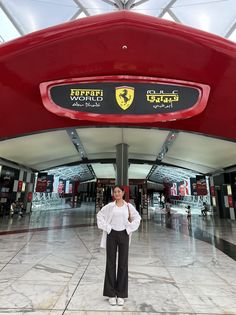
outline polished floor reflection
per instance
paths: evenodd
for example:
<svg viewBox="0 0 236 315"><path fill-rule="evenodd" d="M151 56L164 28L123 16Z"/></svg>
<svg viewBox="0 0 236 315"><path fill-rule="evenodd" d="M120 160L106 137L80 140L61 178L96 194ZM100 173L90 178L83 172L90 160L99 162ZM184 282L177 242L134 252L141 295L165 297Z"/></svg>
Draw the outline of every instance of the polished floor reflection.
<svg viewBox="0 0 236 315"><path fill-rule="evenodd" d="M219 219L209 215L206 217L195 215L192 216L191 220L187 220L186 216L179 213L173 213L169 215L164 214L161 210L157 211L152 211L152 218L154 222L158 222L162 225L180 232L213 245L220 250L233 259L236 260L236 225L235 221Z"/></svg>
<svg viewBox="0 0 236 315"><path fill-rule="evenodd" d="M12 223L0 220L1 231L13 233L0 235L0 314L57 315L99 315L124 314L128 315L161 314L181 315L194 314L236 314L236 261L216 247L215 239L221 239L234 246L236 241L236 226L234 222L219 220L213 220L212 216L206 219L198 216L192 217L191 223L187 221L186 216L175 214L168 217L158 212L153 212L150 221L142 221L139 231L133 234L130 250L129 269L129 297L123 307L117 306L110 306L107 301L102 295L105 261L105 253L99 246L101 233L94 225L94 209L87 206L76 210L46 213L39 215L33 214L31 218L27 217L22 219L14 218ZM199 231L209 240L199 236ZM42 227L46 230L35 230ZM12 232L17 229L17 233Z"/></svg>

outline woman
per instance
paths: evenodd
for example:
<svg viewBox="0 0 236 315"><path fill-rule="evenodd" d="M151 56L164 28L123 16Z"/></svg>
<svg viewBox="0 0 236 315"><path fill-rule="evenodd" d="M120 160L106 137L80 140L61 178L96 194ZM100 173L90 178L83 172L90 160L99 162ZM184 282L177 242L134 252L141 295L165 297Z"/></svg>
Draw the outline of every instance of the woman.
<svg viewBox="0 0 236 315"><path fill-rule="evenodd" d="M191 208L189 204L186 208L187 210L186 209L187 214L187 218L190 222L191 220Z"/></svg>
<svg viewBox="0 0 236 315"><path fill-rule="evenodd" d="M118 185L114 187L114 197L115 201L108 204L99 211L97 215L97 222L98 228L103 230L103 234L101 242L101 247L106 248L106 269L104 285L103 295L109 297L109 302L112 306L117 304L121 306L124 305L124 298L128 298L128 251L132 232L138 229L141 218L139 214L133 206L133 205L126 203L123 198L124 194L124 188ZM118 251L118 263L117 276L116 273L116 259L117 249Z"/></svg>

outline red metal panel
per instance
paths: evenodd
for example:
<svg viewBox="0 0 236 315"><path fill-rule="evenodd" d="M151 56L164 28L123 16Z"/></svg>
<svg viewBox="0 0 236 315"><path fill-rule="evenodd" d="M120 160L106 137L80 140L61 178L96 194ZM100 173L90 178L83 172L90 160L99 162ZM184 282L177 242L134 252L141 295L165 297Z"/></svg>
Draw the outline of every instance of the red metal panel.
<svg viewBox="0 0 236 315"><path fill-rule="evenodd" d="M210 86L211 91L207 105L204 111L196 116L183 120L168 122L155 122L137 123L141 126L156 127L197 132L236 140L236 116L234 94L236 78L236 45L231 42L217 36L174 23L148 16L126 11L112 13L90 17L74 21L33 33L0 46L0 113L1 117L0 132L0 137L9 137L44 130L76 126L107 125L116 125L120 123L103 123L84 121L78 121L55 115L47 111L42 103L39 88L39 83L64 79L87 77L126 75L131 76L143 76L190 82L197 82L201 84ZM133 121L122 123L122 125L138 125Z"/></svg>

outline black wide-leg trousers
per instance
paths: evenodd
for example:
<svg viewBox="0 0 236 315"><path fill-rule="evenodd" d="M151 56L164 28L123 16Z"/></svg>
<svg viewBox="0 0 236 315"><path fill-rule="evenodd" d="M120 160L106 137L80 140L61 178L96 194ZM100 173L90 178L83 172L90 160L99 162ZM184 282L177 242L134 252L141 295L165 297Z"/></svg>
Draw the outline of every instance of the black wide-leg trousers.
<svg viewBox="0 0 236 315"><path fill-rule="evenodd" d="M127 230L119 231L111 230L110 234L107 235L106 252L106 269L103 296L113 297L128 298L128 262L129 240L129 236L126 231ZM116 272L116 257L118 251L118 262L117 275Z"/></svg>

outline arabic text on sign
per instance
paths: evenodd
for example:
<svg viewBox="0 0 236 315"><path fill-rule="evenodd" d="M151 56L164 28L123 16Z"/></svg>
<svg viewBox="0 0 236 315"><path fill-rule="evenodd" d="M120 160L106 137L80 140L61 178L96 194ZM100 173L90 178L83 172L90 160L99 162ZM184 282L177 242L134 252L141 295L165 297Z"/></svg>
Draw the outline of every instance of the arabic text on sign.
<svg viewBox="0 0 236 315"><path fill-rule="evenodd" d="M175 94L165 94L157 93L159 94L146 95L147 97L147 101L151 103L164 103L170 104L170 103L179 101L179 95Z"/></svg>

